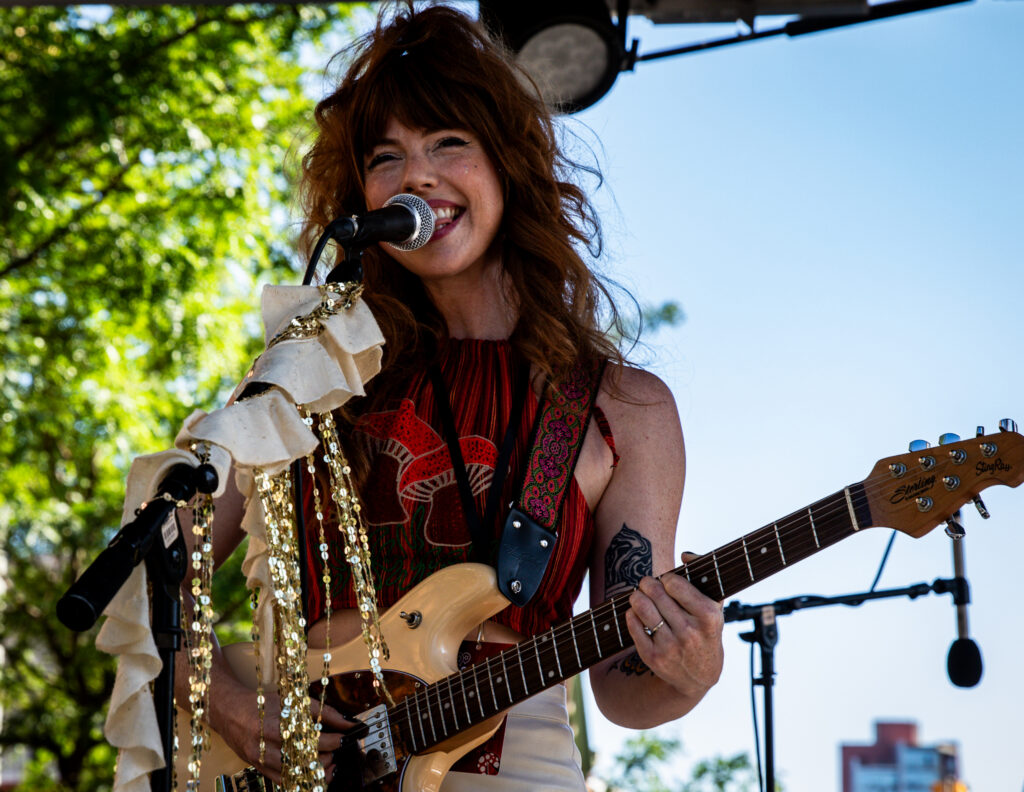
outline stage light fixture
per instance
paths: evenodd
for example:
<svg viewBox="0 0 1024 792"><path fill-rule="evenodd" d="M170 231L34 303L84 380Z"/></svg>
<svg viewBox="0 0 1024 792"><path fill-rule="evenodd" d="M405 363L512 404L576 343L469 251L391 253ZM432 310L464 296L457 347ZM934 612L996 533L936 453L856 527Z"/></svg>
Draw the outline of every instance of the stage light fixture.
<svg viewBox="0 0 1024 792"><path fill-rule="evenodd" d="M608 7L602 0L568 0L564 2L538 2L534 0L480 0L480 16L489 29L501 35L515 55L516 60L536 82L546 103L555 111L572 113L593 105L609 91L622 67L624 58L623 37L612 21Z"/></svg>

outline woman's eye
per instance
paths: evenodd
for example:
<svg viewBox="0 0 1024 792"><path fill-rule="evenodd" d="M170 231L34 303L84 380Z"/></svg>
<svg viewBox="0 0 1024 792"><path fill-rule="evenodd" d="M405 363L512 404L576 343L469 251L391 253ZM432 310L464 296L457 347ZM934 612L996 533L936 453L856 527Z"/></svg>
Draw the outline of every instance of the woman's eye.
<svg viewBox="0 0 1024 792"><path fill-rule="evenodd" d="M366 169L369 171L382 164L397 159L395 155L391 153L380 153L372 156L367 164Z"/></svg>
<svg viewBox="0 0 1024 792"><path fill-rule="evenodd" d="M438 148L451 147L459 147L468 145L468 141L462 138L455 136L447 136L438 141L437 146Z"/></svg>

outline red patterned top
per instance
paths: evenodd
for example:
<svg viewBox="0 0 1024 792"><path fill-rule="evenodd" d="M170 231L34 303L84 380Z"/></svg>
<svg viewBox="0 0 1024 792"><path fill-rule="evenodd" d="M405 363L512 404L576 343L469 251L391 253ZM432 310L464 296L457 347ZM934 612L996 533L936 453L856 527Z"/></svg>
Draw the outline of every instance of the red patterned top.
<svg viewBox="0 0 1024 792"><path fill-rule="evenodd" d="M463 514L453 467L442 432L433 389L425 372L412 378L405 392L386 405L386 410L361 417L354 433L355 442L365 443L372 464L361 496L380 608L388 608L411 588L442 567L472 560L471 538ZM512 410L514 354L508 341L450 340L441 358L441 370L451 392L452 410L469 479L479 514L483 513L499 451ZM585 574L594 532L594 519L574 479L566 495L555 549L540 587L526 608L509 607L494 619L525 635L534 635L570 617ZM527 397L500 503L505 505L516 499L523 478L527 447L539 403L531 390ZM332 609L355 608L350 572L344 559L343 542L336 526L325 522L332 587ZM308 622L314 624L324 613L322 574L315 519L309 519ZM501 508L492 529L495 551L506 512ZM311 487L307 484L305 514L313 514ZM610 432L603 433L611 445Z"/></svg>

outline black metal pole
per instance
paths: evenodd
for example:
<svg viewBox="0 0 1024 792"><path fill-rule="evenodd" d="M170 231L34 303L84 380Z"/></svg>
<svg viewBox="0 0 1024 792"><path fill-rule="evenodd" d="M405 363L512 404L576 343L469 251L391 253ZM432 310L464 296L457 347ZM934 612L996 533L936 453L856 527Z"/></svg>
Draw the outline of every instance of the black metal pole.
<svg viewBox="0 0 1024 792"><path fill-rule="evenodd" d="M758 608L749 616L754 622L754 628L751 632L740 634L741 639L759 645L761 657L761 677L753 682L763 687L763 705L765 756L765 789L773 791L775 786L774 737L774 714L773 691L775 670L774 665L774 650L778 640L778 627L775 617L775 608L770 604Z"/></svg>
<svg viewBox="0 0 1024 792"><path fill-rule="evenodd" d="M920 583L899 588L826 597L811 595L799 596L756 605L746 605L734 600L724 608L724 622L753 619L754 629L739 636L743 641L759 644L761 651L761 676L752 683L763 686L765 734L765 792L774 792L774 713L773 690L775 670L774 665L774 648L778 641L778 629L776 617L804 609L840 604L851 606L858 606L870 600L898 597L916 598L931 593L957 595L966 585L966 580L960 576L948 579L938 578L932 584Z"/></svg>
<svg viewBox="0 0 1024 792"><path fill-rule="evenodd" d="M178 592L187 568L187 552L179 526L177 540L165 551L162 543L155 544L146 559L147 571L152 582L152 630L161 660L161 670L154 682L153 694L166 767L153 771L150 778L152 792L173 792L173 771L175 656L181 645L181 610Z"/></svg>

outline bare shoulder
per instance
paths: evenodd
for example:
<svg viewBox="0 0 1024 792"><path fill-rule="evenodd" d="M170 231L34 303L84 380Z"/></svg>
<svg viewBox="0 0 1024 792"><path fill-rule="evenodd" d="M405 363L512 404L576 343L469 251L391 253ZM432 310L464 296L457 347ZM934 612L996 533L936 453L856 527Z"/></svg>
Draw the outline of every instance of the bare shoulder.
<svg viewBox="0 0 1024 792"><path fill-rule="evenodd" d="M659 436L663 442L673 442L682 437L675 400L670 389L657 375L637 367L610 365L606 373L598 399L598 404L605 413L618 444L625 448L633 442L648 443Z"/></svg>

